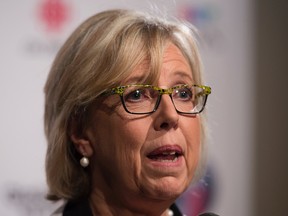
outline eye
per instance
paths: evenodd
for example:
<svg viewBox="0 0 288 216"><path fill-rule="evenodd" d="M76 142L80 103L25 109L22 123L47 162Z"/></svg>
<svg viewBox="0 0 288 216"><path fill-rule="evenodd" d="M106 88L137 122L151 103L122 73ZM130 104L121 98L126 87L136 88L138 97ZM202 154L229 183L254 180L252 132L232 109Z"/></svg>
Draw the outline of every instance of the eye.
<svg viewBox="0 0 288 216"><path fill-rule="evenodd" d="M190 100L189 101L192 99L193 95L192 90L188 88L181 88L179 89L175 89L175 90L173 94L173 98L179 100L186 101Z"/></svg>
<svg viewBox="0 0 288 216"><path fill-rule="evenodd" d="M141 102L145 100L151 99L151 94L148 88L142 88L138 89L132 88L134 89L130 88L132 89L127 89L124 95L124 98L126 102Z"/></svg>
<svg viewBox="0 0 288 216"><path fill-rule="evenodd" d="M138 100L142 98L140 97L144 95L143 94L142 90L138 89L136 90L135 90L127 94L125 97L126 100L130 100L134 101L132 100Z"/></svg>

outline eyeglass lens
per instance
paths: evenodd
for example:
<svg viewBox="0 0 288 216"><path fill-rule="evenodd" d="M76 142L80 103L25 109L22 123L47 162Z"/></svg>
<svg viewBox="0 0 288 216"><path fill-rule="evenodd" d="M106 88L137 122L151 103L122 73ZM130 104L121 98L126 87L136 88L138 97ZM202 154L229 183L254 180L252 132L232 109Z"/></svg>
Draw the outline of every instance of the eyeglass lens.
<svg viewBox="0 0 288 216"><path fill-rule="evenodd" d="M197 113L202 110L205 102L205 95L202 88L196 86L188 87L183 86L183 87L173 89L172 93L160 93L160 91L155 89L152 87L147 87L131 86L126 88L123 95L123 100L126 108L129 112L136 113L148 113L154 111L157 107L159 101L162 94L170 94L171 97L176 110L180 112L187 113Z"/></svg>

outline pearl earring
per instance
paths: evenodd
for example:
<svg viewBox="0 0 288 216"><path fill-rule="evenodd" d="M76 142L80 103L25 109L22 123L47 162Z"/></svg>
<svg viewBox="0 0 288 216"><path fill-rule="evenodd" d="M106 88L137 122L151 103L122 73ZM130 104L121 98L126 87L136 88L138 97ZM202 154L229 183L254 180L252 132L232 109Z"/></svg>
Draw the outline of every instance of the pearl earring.
<svg viewBox="0 0 288 216"><path fill-rule="evenodd" d="M86 167L89 165L89 159L87 157L83 156L80 161L81 166L85 168Z"/></svg>

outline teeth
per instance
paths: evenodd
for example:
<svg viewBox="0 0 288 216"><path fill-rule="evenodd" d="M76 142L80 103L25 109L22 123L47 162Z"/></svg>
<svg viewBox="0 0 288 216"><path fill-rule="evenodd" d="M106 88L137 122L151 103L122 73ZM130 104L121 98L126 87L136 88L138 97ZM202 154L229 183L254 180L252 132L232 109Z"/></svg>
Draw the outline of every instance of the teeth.
<svg viewBox="0 0 288 216"><path fill-rule="evenodd" d="M178 159L178 157L176 157L172 160L166 159L157 159L157 161L164 162L176 162Z"/></svg>
<svg viewBox="0 0 288 216"><path fill-rule="evenodd" d="M173 158L175 159L168 159L158 158L154 160L156 160L162 162L176 162L178 159L178 157Z"/></svg>
<svg viewBox="0 0 288 216"><path fill-rule="evenodd" d="M147 156L149 159L161 162L171 163L175 162L179 160L179 157L181 157L181 153L177 153L179 152L176 150L165 150L167 151L160 152L156 152L153 154Z"/></svg>
<svg viewBox="0 0 288 216"><path fill-rule="evenodd" d="M163 155L175 155L177 153L174 151L170 152L163 152Z"/></svg>

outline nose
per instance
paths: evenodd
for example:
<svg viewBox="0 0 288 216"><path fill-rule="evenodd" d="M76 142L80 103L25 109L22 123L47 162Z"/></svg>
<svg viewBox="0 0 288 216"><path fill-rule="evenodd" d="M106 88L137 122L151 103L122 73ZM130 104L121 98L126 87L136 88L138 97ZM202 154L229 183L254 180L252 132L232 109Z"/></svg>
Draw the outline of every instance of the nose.
<svg viewBox="0 0 288 216"><path fill-rule="evenodd" d="M164 96L163 94L159 105L158 108L155 113L153 113L154 119L155 117L154 126L155 130L159 131L162 130L169 130L172 128L176 128L178 127L179 115L176 110L173 103L171 98L169 95L165 94Z"/></svg>

